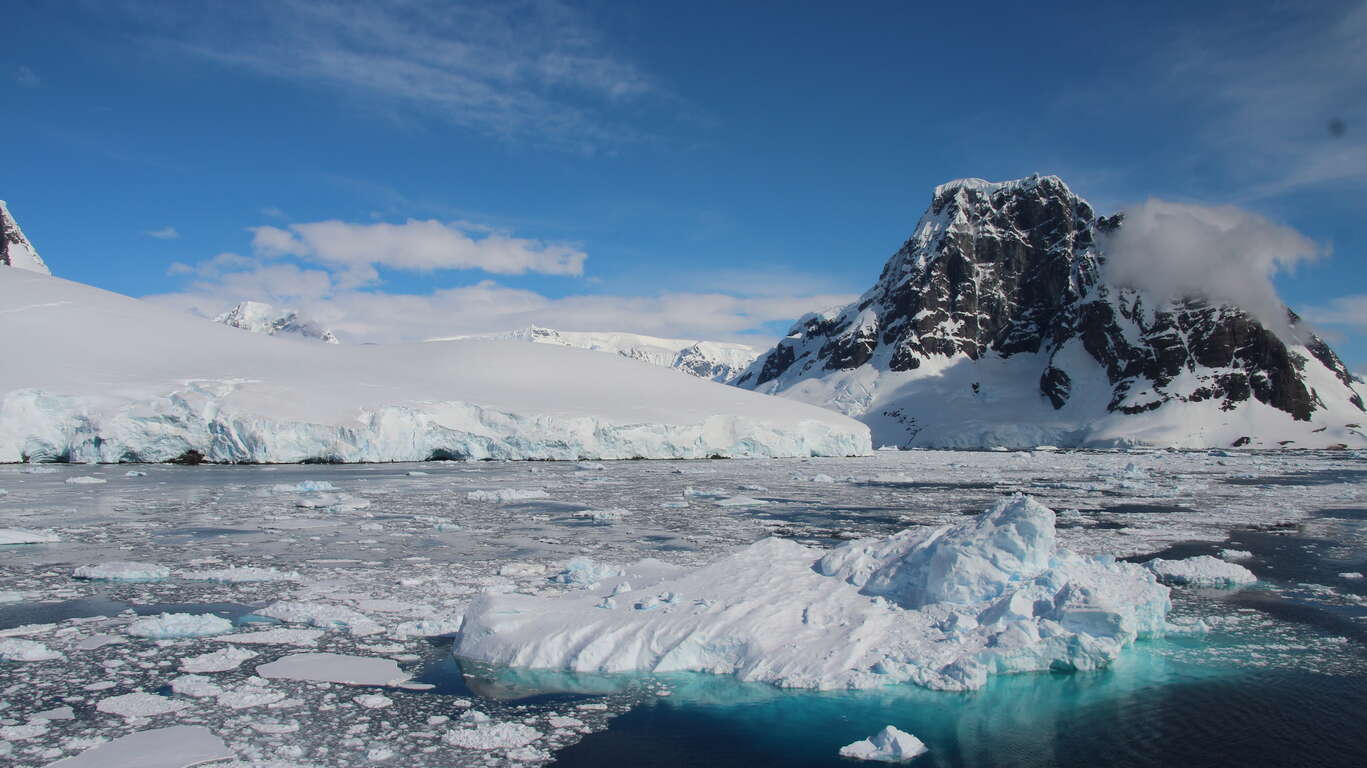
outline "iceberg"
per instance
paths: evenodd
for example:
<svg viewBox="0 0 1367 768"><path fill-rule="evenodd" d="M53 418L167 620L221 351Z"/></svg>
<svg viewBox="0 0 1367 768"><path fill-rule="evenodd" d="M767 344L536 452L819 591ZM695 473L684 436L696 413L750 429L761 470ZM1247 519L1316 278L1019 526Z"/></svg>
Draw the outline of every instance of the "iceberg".
<svg viewBox="0 0 1367 768"><path fill-rule="evenodd" d="M0 305L10 308L0 357L0 462L65 460L75 462L376 462L442 459L589 459L848 456L870 453L869 428L833 411L737 389L615 356L557 346L474 340L378 345L308 345L237 330L99 289L21 270L1 270Z"/></svg>
<svg viewBox="0 0 1367 768"><path fill-rule="evenodd" d="M18 529L0 529L0 546L42 543L54 543L60 540L56 534L48 531L37 531Z"/></svg>
<svg viewBox="0 0 1367 768"><path fill-rule="evenodd" d="M891 762L904 762L909 761L928 751L926 745L914 736L889 725L882 730L866 739L842 747L839 751L840 756L861 760Z"/></svg>
<svg viewBox="0 0 1367 768"><path fill-rule="evenodd" d="M989 675L1050 670L1089 670L1106 666L1137 638L1162 634L1170 606L1168 589L1147 568L1106 556L1081 556L1056 545L1053 512L1027 496L1006 497L969 523L907 530L882 539L856 539L826 553L784 539L766 538L712 565L691 571L646 560L592 586L555 596L484 593L470 604L455 652L460 657L504 666L597 673L701 671L794 688L865 689L907 682L940 690L969 690L983 687Z"/></svg>

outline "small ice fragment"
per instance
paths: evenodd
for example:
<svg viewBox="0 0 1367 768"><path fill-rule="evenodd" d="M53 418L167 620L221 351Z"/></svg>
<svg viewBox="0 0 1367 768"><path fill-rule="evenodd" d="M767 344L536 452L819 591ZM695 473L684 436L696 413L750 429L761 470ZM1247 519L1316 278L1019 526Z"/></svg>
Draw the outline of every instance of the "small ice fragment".
<svg viewBox="0 0 1367 768"><path fill-rule="evenodd" d="M237 668L245 661L258 655L255 651L230 646L226 648L187 658L180 660L180 670L187 673L206 673L230 671Z"/></svg>
<svg viewBox="0 0 1367 768"><path fill-rule="evenodd" d="M573 513L572 517L579 519L589 519L595 522L612 522L620 520L632 514L630 511L622 508L611 508L609 509L598 509L580 510Z"/></svg>
<svg viewBox="0 0 1367 768"><path fill-rule="evenodd" d="M1341 578L1355 580L1364 578L1364 574L1360 572L1344 572L1336 574Z"/></svg>
<svg viewBox="0 0 1367 768"><path fill-rule="evenodd" d="M443 737L443 741L450 745L479 750L509 749L523 747L540 738L542 734L534 728L518 723L504 723L481 723L472 728L459 729L450 731Z"/></svg>
<svg viewBox="0 0 1367 768"><path fill-rule="evenodd" d="M843 747L839 751L840 756L862 760L889 762L906 762L928 751L925 744L915 737L888 724L883 730L864 740L858 741Z"/></svg>
<svg viewBox="0 0 1367 768"><path fill-rule="evenodd" d="M717 506L724 507L756 506L769 504L769 502L743 495L719 499L714 502Z"/></svg>
<svg viewBox="0 0 1367 768"><path fill-rule="evenodd" d="M121 561L82 566L74 571L73 576L78 579L132 582L142 582L162 580L170 576L170 568L152 563L125 561Z"/></svg>
<svg viewBox="0 0 1367 768"><path fill-rule="evenodd" d="M467 493L467 499L474 501L496 503L507 503L515 501L549 498L549 494L541 489L506 488L494 490L475 490Z"/></svg>
<svg viewBox="0 0 1367 768"><path fill-rule="evenodd" d="M1242 560L1249 560L1254 557L1253 553L1248 551L1242 550L1230 549L1226 548L1221 550L1219 554L1220 559L1232 562Z"/></svg>
<svg viewBox="0 0 1367 768"><path fill-rule="evenodd" d="M223 583L249 583L279 581L296 581L300 578L298 572L284 571L269 567L249 567L235 567L183 573L181 577L189 580L208 581Z"/></svg>
<svg viewBox="0 0 1367 768"><path fill-rule="evenodd" d="M158 616L139 619L131 623L126 630L129 635L154 639L165 639L203 637L223 634L231 631L233 626L231 621L211 614L164 613Z"/></svg>
<svg viewBox="0 0 1367 768"><path fill-rule="evenodd" d="M148 473L144 471L135 470L131 470L125 473L125 477L131 478L140 477L145 477Z"/></svg>
<svg viewBox="0 0 1367 768"><path fill-rule="evenodd" d="M223 635L211 638L216 641L238 644L271 645L285 645L305 647L316 645L319 639L324 635L324 631L316 629L304 629L279 628L261 631L246 632L229 635Z"/></svg>
<svg viewBox="0 0 1367 768"><path fill-rule="evenodd" d="M393 703L392 699L382 694L366 694L355 697L354 701L363 708L370 709L381 709L390 707Z"/></svg>

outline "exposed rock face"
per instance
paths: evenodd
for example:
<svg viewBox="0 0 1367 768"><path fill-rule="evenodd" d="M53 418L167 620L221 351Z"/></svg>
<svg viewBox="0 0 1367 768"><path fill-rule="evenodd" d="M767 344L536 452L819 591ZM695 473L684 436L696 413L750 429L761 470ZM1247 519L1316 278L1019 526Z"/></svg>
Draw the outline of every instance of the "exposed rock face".
<svg viewBox="0 0 1367 768"><path fill-rule="evenodd" d="M297 311L288 309L278 309L266 303L250 301L243 301L229 311L215 318L215 322L248 331L274 336L278 335L295 336L331 344L338 344L339 340L332 331L322 327L316 323L301 316Z"/></svg>
<svg viewBox="0 0 1367 768"><path fill-rule="evenodd" d="M32 245L27 239L10 213L5 202L0 199L0 265L15 267L45 274L51 274L49 269Z"/></svg>
<svg viewBox="0 0 1367 768"><path fill-rule="evenodd" d="M1106 279L1104 244L1106 234L1124 225L1121 216L1101 218L1057 177L1034 177L1001 184L965 179L938 187L914 234L887 263L877 284L849 307L801 318L782 342L760 358L737 380L737 385L832 405L872 423L891 419L898 427L875 429L875 438L903 444L916 437L925 419L906 415L917 408L914 383L951 372L971 383L972 400L993 399L1005 382L994 381L991 388L970 370L1001 378L1008 368L1016 374L1009 387L1029 390L1051 411L1066 411L1083 380L1099 379L1106 400L1099 411L1087 414L1074 407L1065 438L1086 443L1088 422L1109 414L1135 415L1186 404L1211 402L1227 413L1257 402L1302 423L1338 411L1340 402L1362 410L1352 375L1323 341L1299 325L1299 318L1289 312L1289 329L1280 335L1236 307L1216 305L1197 297L1158 301ZM1090 409L1095 407L1098 386L1088 386ZM1044 416L1062 429L1064 415ZM903 391L892 403L892 381Z"/></svg>

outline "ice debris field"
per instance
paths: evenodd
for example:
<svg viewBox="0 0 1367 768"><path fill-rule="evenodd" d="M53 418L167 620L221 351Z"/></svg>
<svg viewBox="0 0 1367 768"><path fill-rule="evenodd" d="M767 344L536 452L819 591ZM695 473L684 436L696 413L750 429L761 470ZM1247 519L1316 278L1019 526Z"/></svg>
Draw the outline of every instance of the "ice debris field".
<svg viewBox="0 0 1367 768"><path fill-rule="evenodd" d="M994 682L1062 674L1104 682L1138 674L1124 664L1132 654L1212 670L1306 670L1351 678L1367 673L1361 648L1367 633L1364 458L1354 453L1039 452L882 452L862 457L686 462L428 462L420 465L236 466L0 465L0 713L0 760L15 766L196 765L538 765L613 735L617 719L670 700L713 707L763 688L804 696L918 691L951 712L994 700ZM952 734L875 713L805 735L832 764L850 758L927 763L956 750Z"/></svg>

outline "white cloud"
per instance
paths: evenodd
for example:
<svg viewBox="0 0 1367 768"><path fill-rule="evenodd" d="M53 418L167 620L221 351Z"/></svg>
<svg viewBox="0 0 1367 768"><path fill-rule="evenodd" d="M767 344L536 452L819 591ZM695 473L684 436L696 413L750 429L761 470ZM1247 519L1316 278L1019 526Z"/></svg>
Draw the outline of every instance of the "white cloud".
<svg viewBox="0 0 1367 768"><path fill-rule="evenodd" d="M26 88L36 88L41 85L41 79L30 67L21 65L16 70L14 74L14 80L20 86Z"/></svg>
<svg viewBox="0 0 1367 768"><path fill-rule="evenodd" d="M476 239L460 226L431 220L410 220L403 224L378 223L360 224L332 220L320 222L291 224L288 230L272 226L253 227L253 247L264 257L295 256L342 270L341 283L352 287L374 282L378 277L377 266L410 271L426 271L456 269L478 269L494 274L521 274L529 272L554 275L582 275L586 253L568 245L515 237L499 232L486 232Z"/></svg>
<svg viewBox="0 0 1367 768"><path fill-rule="evenodd" d="M1287 315L1272 283L1273 276L1319 256L1322 250L1307 237L1294 230L1237 207L1192 205L1152 199L1125 212L1124 225L1103 243L1110 279L1142 290L1159 299L1200 296L1222 303L1234 303L1275 330L1285 330Z"/></svg>
<svg viewBox="0 0 1367 768"><path fill-rule="evenodd" d="M145 231L144 234L155 239L168 240L179 239L180 233L173 227L169 226L161 229Z"/></svg>

